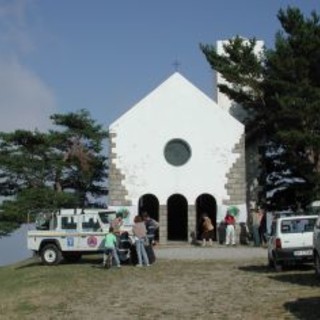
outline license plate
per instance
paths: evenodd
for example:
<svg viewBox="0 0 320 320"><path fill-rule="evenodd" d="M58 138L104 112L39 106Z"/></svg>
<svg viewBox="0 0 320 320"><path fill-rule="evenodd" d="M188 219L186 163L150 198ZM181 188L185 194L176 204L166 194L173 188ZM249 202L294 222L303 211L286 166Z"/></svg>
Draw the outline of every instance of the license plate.
<svg viewBox="0 0 320 320"><path fill-rule="evenodd" d="M308 256L313 254L312 250L300 250L298 251L294 251L294 255L297 256Z"/></svg>

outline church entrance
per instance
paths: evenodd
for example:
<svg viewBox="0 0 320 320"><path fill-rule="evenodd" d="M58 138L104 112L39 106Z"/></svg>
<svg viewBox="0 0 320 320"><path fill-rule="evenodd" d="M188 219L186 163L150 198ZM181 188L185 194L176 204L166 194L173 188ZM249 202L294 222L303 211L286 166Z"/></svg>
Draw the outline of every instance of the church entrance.
<svg viewBox="0 0 320 320"><path fill-rule="evenodd" d="M147 212L151 218L159 222L159 202L156 196L152 194L145 194L139 198L138 207L138 213L140 216L143 212Z"/></svg>
<svg viewBox="0 0 320 320"><path fill-rule="evenodd" d="M188 241L188 205L187 201L185 197L179 194L174 194L168 198L167 204L168 222L168 241Z"/></svg>
<svg viewBox="0 0 320 320"><path fill-rule="evenodd" d="M217 207L216 202L214 197L209 194L202 194L196 198L196 223L197 235L197 239L200 240L201 234L202 233L201 226L201 218L202 214L206 213L212 221L215 231L214 239L216 242L217 238L217 225L216 221L217 217Z"/></svg>

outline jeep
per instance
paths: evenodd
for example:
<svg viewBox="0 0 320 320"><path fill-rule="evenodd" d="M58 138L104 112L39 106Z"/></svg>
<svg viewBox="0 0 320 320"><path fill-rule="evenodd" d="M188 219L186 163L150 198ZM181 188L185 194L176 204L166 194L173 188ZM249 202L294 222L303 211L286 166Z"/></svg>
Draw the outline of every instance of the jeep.
<svg viewBox="0 0 320 320"><path fill-rule="evenodd" d="M104 238L109 229L110 223L116 216L117 212L113 210L95 209L65 209L55 212L42 212L37 215L35 222L35 230L29 230L27 236L28 249L33 251L36 255L40 256L42 263L48 265L55 265L60 263L62 259L71 262L75 262L79 260L83 254L91 254L102 253L104 250ZM124 261L130 258L130 246L131 241L130 236L132 225L128 217L124 220L124 224L120 230L121 234L119 238L119 242L126 242L126 245L120 247L119 258Z"/></svg>

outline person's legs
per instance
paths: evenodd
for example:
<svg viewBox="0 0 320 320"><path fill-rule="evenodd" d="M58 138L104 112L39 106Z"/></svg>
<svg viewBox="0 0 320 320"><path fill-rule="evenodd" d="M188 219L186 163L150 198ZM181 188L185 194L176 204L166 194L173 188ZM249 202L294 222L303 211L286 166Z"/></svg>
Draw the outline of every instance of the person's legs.
<svg viewBox="0 0 320 320"><path fill-rule="evenodd" d="M106 264L107 257L108 253L108 249L106 248L104 249L103 258L103 266L107 265Z"/></svg>
<svg viewBox="0 0 320 320"><path fill-rule="evenodd" d="M202 246L206 246L206 239L207 241L206 236L207 238L206 232L203 232L201 236L202 242Z"/></svg>
<svg viewBox="0 0 320 320"><path fill-rule="evenodd" d="M236 239L235 234L235 228L232 224L230 227L231 227L230 230L230 236L232 245L235 245L236 244L235 237Z"/></svg>
<svg viewBox="0 0 320 320"><path fill-rule="evenodd" d="M149 266L149 264L150 266L149 261L146 251L144 244L142 242L141 247L141 251L144 263L145 263L145 265Z"/></svg>
<svg viewBox="0 0 320 320"><path fill-rule="evenodd" d="M226 245L229 245L230 244L231 230L231 225L227 225L226 230Z"/></svg>
<svg viewBox="0 0 320 320"><path fill-rule="evenodd" d="M136 251L138 259L138 265L142 265L141 247L142 245L141 240L135 240Z"/></svg>
<svg viewBox="0 0 320 320"><path fill-rule="evenodd" d="M212 246L213 245L214 231L215 230L211 230L208 232L208 236L209 246Z"/></svg>
<svg viewBox="0 0 320 320"><path fill-rule="evenodd" d="M253 238L254 244L255 246L259 246L261 245L260 236L259 230L259 226L255 225L253 225L253 230L252 228L253 234Z"/></svg>
<svg viewBox="0 0 320 320"><path fill-rule="evenodd" d="M112 253L112 255L115 260L117 266L120 267L120 260L118 255L117 250L116 248L113 248Z"/></svg>

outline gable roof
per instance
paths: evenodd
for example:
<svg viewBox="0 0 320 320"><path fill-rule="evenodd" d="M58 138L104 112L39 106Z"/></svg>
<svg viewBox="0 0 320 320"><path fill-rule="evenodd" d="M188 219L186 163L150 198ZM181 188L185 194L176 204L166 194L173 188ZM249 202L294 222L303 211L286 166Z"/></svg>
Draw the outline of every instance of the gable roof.
<svg viewBox="0 0 320 320"><path fill-rule="evenodd" d="M192 103L201 106L210 107L211 111L223 118L228 117L228 122L233 121L234 125L243 127L243 124L234 118L227 112L220 107L219 107L217 103L205 94L179 73L175 72L156 88L147 95L111 124L110 129L117 126L121 123L125 122L140 113L148 110L150 113L150 108L154 107L158 104L162 106L175 105L178 109L180 103L180 109L186 111L190 108Z"/></svg>

